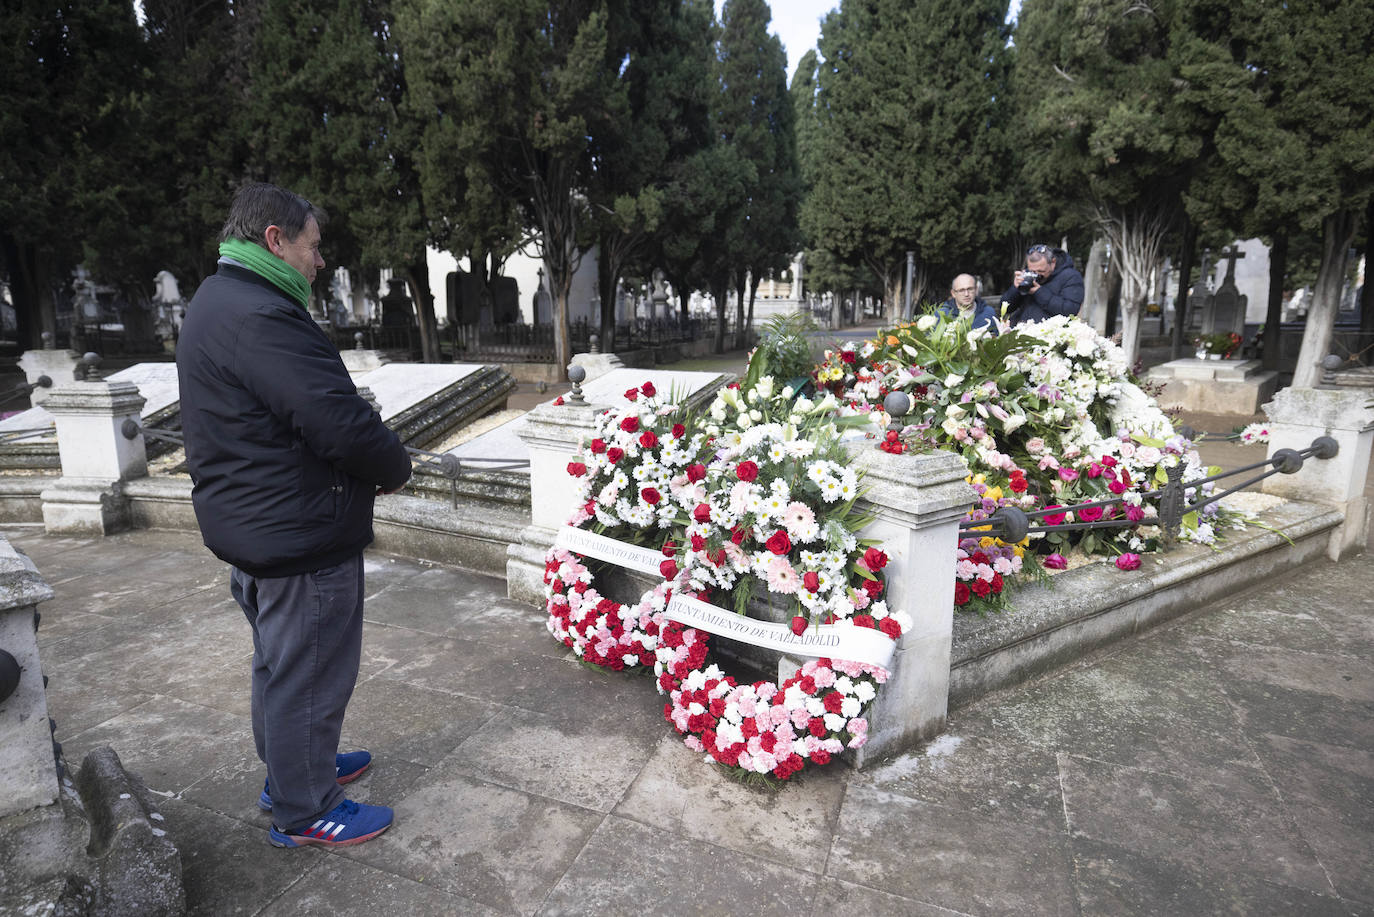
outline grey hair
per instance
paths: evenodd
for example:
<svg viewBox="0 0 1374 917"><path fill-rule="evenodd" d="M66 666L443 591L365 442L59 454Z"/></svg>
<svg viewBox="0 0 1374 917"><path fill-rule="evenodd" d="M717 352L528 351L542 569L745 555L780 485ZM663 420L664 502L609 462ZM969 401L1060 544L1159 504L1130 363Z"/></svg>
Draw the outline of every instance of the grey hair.
<svg viewBox="0 0 1374 917"><path fill-rule="evenodd" d="M327 222L325 212L298 194L268 183L254 182L242 186L235 195L219 238L221 242L233 239L262 243L267 228L272 225L279 226L289 241L296 241L312 216L321 227Z"/></svg>

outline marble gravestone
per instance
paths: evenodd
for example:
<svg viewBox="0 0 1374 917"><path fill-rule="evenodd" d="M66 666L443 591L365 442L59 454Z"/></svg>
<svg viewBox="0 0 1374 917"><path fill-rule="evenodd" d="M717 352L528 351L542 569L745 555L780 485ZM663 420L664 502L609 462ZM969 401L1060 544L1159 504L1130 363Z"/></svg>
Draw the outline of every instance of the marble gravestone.
<svg viewBox="0 0 1374 917"><path fill-rule="evenodd" d="M1247 297L1240 293L1235 281L1236 261L1246 256L1238 248L1224 250L1220 258L1228 262L1225 278L1203 311L1201 329L1204 334L1243 334L1246 315Z"/></svg>

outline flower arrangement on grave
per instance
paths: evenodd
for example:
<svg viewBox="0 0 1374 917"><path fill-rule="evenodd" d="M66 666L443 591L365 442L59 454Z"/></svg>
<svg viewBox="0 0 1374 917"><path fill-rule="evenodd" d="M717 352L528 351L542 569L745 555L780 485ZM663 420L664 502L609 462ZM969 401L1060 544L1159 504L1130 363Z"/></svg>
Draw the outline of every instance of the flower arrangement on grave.
<svg viewBox="0 0 1374 917"><path fill-rule="evenodd" d="M1193 339L1193 343L1199 354L1217 355L1224 359L1228 359L1238 349L1242 342L1241 336L1233 332L1229 333L1219 332L1217 333L1201 335Z"/></svg>
<svg viewBox="0 0 1374 917"><path fill-rule="evenodd" d="M863 543L856 533L866 521L854 510L860 487L857 475L845 462L835 421L818 407L787 408L790 393L765 375L754 387L723 391L709 414L720 427L721 449L698 485L683 548L679 589L730 604L742 615L756 597L779 609L799 638L816 624L877 631L894 641L912 624L904 611L890 611L884 599L887 557L878 547ZM661 632L656 669L660 691L666 695L665 714L691 747L725 767L786 780L810 761L822 765L844 748L859 748L867 741L867 710L887 676L885 669L866 663L827 658L809 660L783 682L740 684L710 660L708 634L670 620ZM730 424L744 419L744 430Z"/></svg>
<svg viewBox="0 0 1374 917"><path fill-rule="evenodd" d="M577 488L577 506L569 523L626 543L659 547L671 542L671 532L679 525L681 508L673 496L705 473L702 460L708 437L672 399L661 398L651 382L625 392L626 406L599 414L594 436L567 469ZM615 670L653 665L660 623L654 617L666 607L676 570L666 558L661 565L663 580L633 603L618 602L603 595L595 583L599 566L577 552L555 545L545 557L546 606L550 633L586 662Z"/></svg>
<svg viewBox="0 0 1374 917"><path fill-rule="evenodd" d="M1046 525L1124 518L1137 525L1125 528L1053 532L1020 545L1004 545L984 537L963 541L956 573L956 598L968 598L959 607L980 612L1005 606L1004 591L1010 577L996 568L1014 566L1018 546L1036 549L1020 558L1023 572L1036 572L1035 557L1072 550L1116 556L1154 550L1157 536L1147 527L1155 512L1143 497L1166 481L1168 466L1183 463L1185 483L1211 474L1152 399L1130 379L1121 349L1078 320L1062 317L1002 330L997 337L971 327L969 321L926 315L880 334L874 341L840 347L817 370L817 380L857 410L881 411L878 395L897 390L910 393L914 404L901 440L914 450L947 449L960 453L970 467L981 499L966 518L977 522L1005 504L1038 510L1119 497L1120 505L1047 515ZM1215 540L1215 504L1184 519L1182 536L1205 544Z"/></svg>

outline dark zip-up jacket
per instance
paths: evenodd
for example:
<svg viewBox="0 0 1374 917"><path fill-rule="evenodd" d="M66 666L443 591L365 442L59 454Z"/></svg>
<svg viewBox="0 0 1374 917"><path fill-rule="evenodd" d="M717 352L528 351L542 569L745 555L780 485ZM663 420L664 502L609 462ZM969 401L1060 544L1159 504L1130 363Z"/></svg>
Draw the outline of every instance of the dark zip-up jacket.
<svg viewBox="0 0 1374 917"><path fill-rule="evenodd" d="M1056 262L1055 269L1033 294L1022 295L1014 285L1001 296L1001 301L1009 304L1016 312L1012 319L1014 325L1039 321L1055 315L1073 316L1078 314L1084 300L1084 280L1070 256L1061 249L1054 249L1051 256Z"/></svg>
<svg viewBox="0 0 1374 917"><path fill-rule="evenodd" d="M273 577L310 572L332 566L361 552L373 540L372 517L376 489L396 490L409 478L412 464L400 440L359 395L335 348L311 317L267 280L243 267L221 261L218 272L205 280L188 306L177 347L181 418L188 467L193 481L193 504L205 545L220 558L254 576Z"/></svg>
<svg viewBox="0 0 1374 917"><path fill-rule="evenodd" d="M973 302L971 329L975 330L985 326L990 328L993 336L999 334L996 322L997 316L997 310L979 297ZM952 296L940 306L938 312L950 321L957 320L960 316L959 308Z"/></svg>

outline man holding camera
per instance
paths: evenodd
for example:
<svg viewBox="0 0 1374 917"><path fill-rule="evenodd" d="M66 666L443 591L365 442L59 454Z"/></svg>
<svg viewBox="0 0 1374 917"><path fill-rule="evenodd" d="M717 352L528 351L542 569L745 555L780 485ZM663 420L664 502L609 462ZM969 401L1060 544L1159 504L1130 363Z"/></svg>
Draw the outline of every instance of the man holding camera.
<svg viewBox="0 0 1374 917"><path fill-rule="evenodd" d="M1031 245L1026 254L1026 271L1016 271L1014 284L1000 297L1014 312L1011 317L1012 324L1037 322L1056 315L1073 316L1078 314L1084 299L1084 283L1082 275L1075 269L1072 259L1061 249L1052 249L1046 244Z"/></svg>

